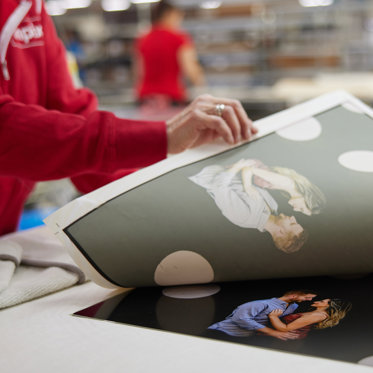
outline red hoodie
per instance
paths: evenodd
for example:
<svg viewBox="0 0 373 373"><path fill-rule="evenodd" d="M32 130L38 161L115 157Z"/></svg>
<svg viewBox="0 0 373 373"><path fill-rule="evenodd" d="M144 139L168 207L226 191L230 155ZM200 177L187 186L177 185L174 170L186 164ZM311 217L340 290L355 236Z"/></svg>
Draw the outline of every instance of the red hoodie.
<svg viewBox="0 0 373 373"><path fill-rule="evenodd" d="M1 64L0 79L0 235L15 230L25 201L36 181L72 177L73 181L82 192L87 192L126 173L131 169L143 167L165 158L167 149L166 127L164 122L144 122L120 119L110 113L96 110L96 97L87 89L75 89L68 72L63 45L57 37L52 21L46 13L41 0L0 0L0 60Z"/></svg>

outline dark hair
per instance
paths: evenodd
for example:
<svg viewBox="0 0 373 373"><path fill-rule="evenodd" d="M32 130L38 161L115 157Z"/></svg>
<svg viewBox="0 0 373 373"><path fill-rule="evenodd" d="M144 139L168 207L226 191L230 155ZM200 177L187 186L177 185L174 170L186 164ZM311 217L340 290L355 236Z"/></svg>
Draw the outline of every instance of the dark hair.
<svg viewBox="0 0 373 373"><path fill-rule="evenodd" d="M312 294L317 295L317 293L311 290L307 289L299 289L295 290L290 290L283 294L285 295L283 296L295 294L300 295Z"/></svg>
<svg viewBox="0 0 373 373"><path fill-rule="evenodd" d="M178 8L168 1L166 1L162 0L156 4L152 11L152 22L155 23L162 19L163 16L168 12L174 10L178 10Z"/></svg>

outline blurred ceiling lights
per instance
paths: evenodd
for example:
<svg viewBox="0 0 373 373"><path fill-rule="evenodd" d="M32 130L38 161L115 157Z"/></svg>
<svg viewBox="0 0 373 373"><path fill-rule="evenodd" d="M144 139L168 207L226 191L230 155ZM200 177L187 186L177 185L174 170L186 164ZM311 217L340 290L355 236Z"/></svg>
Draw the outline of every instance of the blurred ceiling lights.
<svg viewBox="0 0 373 373"><path fill-rule="evenodd" d="M329 6L333 4L334 2L334 0L299 0L300 5L301 5L305 7L314 7L325 6Z"/></svg>
<svg viewBox="0 0 373 373"><path fill-rule="evenodd" d="M222 1L205 1L200 4L200 6L201 8L206 9L214 9L218 8L222 5Z"/></svg>
<svg viewBox="0 0 373 373"><path fill-rule="evenodd" d="M115 11L123 11L129 8L131 4L132 3L128 0L102 0L101 3L103 10L110 12Z"/></svg>
<svg viewBox="0 0 373 373"><path fill-rule="evenodd" d="M85 8L90 6L92 2L91 0L64 0L63 2L66 9L72 9Z"/></svg>
<svg viewBox="0 0 373 373"><path fill-rule="evenodd" d="M132 0L130 1L134 4L152 3L158 2L161 0Z"/></svg>
<svg viewBox="0 0 373 373"><path fill-rule="evenodd" d="M46 3L46 9L48 14L52 16L56 16L65 14L66 12L66 8L63 3L59 0L51 0L47 2Z"/></svg>
<svg viewBox="0 0 373 373"><path fill-rule="evenodd" d="M67 9L73 9L86 8L90 6L92 2L92 0L50 0L46 2L46 7L48 14L52 16L56 16L65 14Z"/></svg>
<svg viewBox="0 0 373 373"><path fill-rule="evenodd" d="M56 16L65 14L68 9L88 8L92 4L92 0L50 0L46 2L46 7L48 14L52 16ZM104 11L122 11L126 10L130 7L131 3L136 4L142 4L159 2L161 0L101 0L101 5Z"/></svg>
<svg viewBox="0 0 373 373"><path fill-rule="evenodd" d="M50 0L46 2L47 13L53 16L62 15L66 13L66 10L70 9L87 8L92 4L92 0ZM101 4L104 11L123 11L129 8L131 3L136 4L142 4L159 2L161 0L101 0ZM304 7L314 7L329 6L333 4L335 0L298 0L300 5ZM200 7L204 9L214 9L218 8L222 5L223 1L218 1L208 0L200 3Z"/></svg>
<svg viewBox="0 0 373 373"><path fill-rule="evenodd" d="M159 2L161 0L109 0L101 0L101 3L103 10L108 11L123 11L128 9L131 5L131 3L136 4L142 4Z"/></svg>

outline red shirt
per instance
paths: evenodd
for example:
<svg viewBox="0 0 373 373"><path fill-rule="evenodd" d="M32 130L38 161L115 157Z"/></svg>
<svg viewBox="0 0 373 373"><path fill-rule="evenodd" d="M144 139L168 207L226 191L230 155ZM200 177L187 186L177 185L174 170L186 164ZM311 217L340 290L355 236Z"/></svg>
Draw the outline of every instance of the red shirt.
<svg viewBox="0 0 373 373"><path fill-rule="evenodd" d="M36 181L71 177L76 186L83 192L88 192L136 168L145 167L166 157L167 147L166 127L164 122L143 122L120 119L108 112L96 111L96 97L87 89L74 89L67 67L64 49L56 34L52 21L45 11L41 0L20 1L16 0L0 0L0 56L2 65L0 71L0 235L15 230L25 201Z"/></svg>
<svg viewBox="0 0 373 373"><path fill-rule="evenodd" d="M313 325L307 325L302 327L292 331L292 332L296 337L295 339L305 339L313 327ZM293 314L289 314L282 317L282 321L286 324L289 324L302 316L302 313L297 313Z"/></svg>
<svg viewBox="0 0 373 373"><path fill-rule="evenodd" d="M186 34L181 32L170 30L155 26L149 33L139 38L136 45L137 53L141 56L143 67L143 78L137 89L139 98L141 99L158 94L165 95L175 101L186 101L185 87L182 81L182 76L178 58L179 49L183 46L192 44L190 37Z"/></svg>

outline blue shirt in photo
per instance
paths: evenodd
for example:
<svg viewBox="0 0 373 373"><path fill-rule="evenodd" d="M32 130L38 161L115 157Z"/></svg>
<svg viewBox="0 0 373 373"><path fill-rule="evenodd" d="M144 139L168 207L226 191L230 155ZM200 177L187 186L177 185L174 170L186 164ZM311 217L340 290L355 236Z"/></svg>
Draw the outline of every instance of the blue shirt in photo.
<svg viewBox="0 0 373 373"><path fill-rule="evenodd" d="M295 303L289 304L277 298L272 298L270 299L260 300L248 302L243 304L238 307L224 320L211 325L208 329L218 330L233 336L247 336L252 335L253 331L266 327L269 323L269 319L268 317L269 313L276 309L280 309L284 311L283 316L293 313L299 306Z"/></svg>

